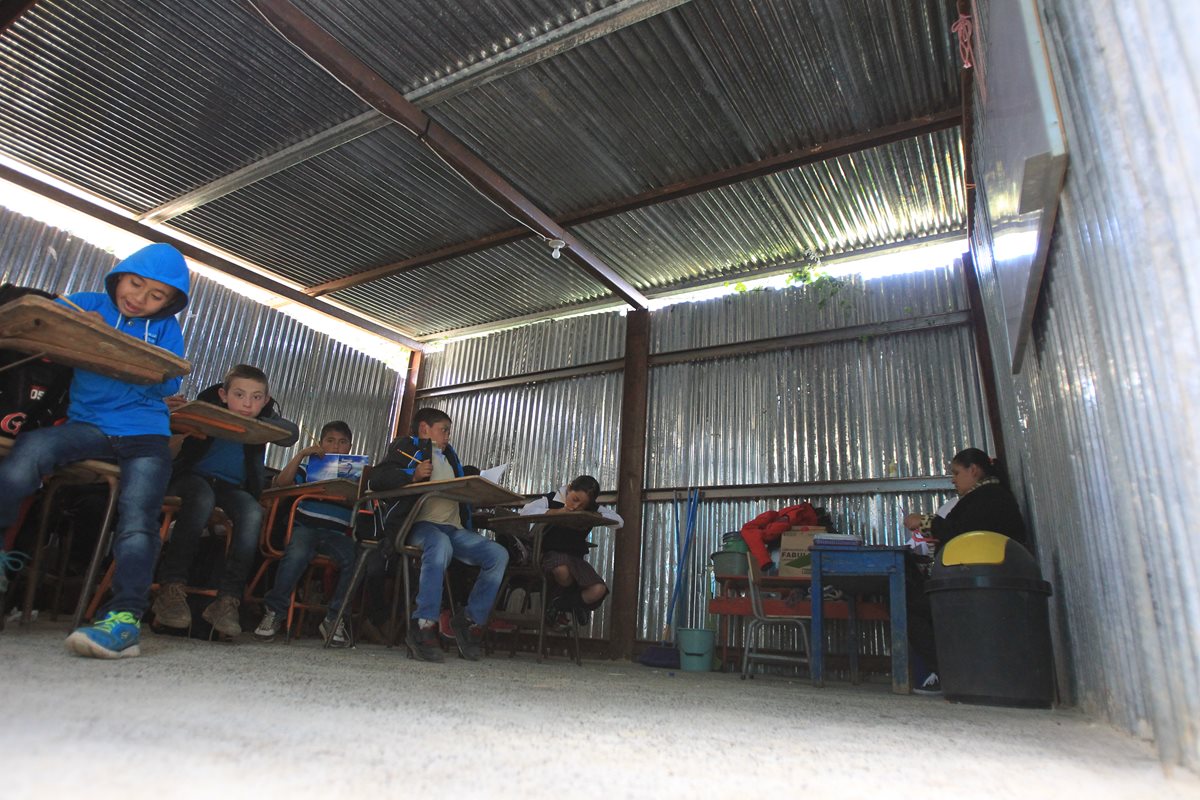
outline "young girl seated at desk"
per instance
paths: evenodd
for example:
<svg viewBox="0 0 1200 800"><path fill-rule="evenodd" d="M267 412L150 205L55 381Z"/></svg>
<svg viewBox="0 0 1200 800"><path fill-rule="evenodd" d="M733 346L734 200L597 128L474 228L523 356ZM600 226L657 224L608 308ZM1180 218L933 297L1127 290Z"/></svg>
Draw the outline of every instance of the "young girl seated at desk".
<svg viewBox="0 0 1200 800"><path fill-rule="evenodd" d="M548 611L555 614L573 613L580 626L589 623L591 611L600 606L609 591L602 578L585 558L589 549L588 538L590 530L565 526L549 525L543 536L541 568L560 590L547 606ZM617 522L617 528L623 524L623 519L612 510L600 510L596 501L600 488L596 479L588 475L581 475L555 492L551 492L528 503L520 511L521 515L549 514L582 511L599 512L603 517Z"/></svg>

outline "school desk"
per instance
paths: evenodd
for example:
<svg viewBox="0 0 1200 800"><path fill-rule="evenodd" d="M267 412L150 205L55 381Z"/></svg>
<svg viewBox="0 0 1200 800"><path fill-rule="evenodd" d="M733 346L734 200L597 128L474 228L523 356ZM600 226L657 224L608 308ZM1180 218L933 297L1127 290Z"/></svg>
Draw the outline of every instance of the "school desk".
<svg viewBox="0 0 1200 800"><path fill-rule="evenodd" d="M30 354L31 358L47 358L56 363L84 369L127 382L144 385L155 384L190 373L192 365L186 359L124 333L103 322L43 297L25 296L0 307L0 348ZM20 361L5 368L20 365Z"/></svg>
<svg viewBox="0 0 1200 800"><path fill-rule="evenodd" d="M291 435L289 431L269 423L239 415L222 406L201 401L193 401L184 404L170 414L171 432L224 439L245 444L262 444L284 440Z"/></svg>
<svg viewBox="0 0 1200 800"><path fill-rule="evenodd" d="M505 588L513 577L540 580L541 586L538 603L527 611L513 612L497 610L493 618L516 624L516 629L511 632L514 653L517 633L522 630L537 631L537 658L540 663L544 657L545 629L545 605L550 585L541 567L543 537L550 526L559 526L584 531L597 527L616 527L619 523L600 514L588 511L561 512L524 515L494 515L487 523L487 527L499 534L508 534L528 544L531 553L528 565L511 565L507 571L498 596L503 596ZM579 627L572 615L571 631L574 640L576 664L582 665L579 640Z"/></svg>
<svg viewBox="0 0 1200 800"><path fill-rule="evenodd" d="M375 502L396 500L410 497L417 498L396 532L377 541L360 541L360 552L347 594L347 598L352 597L361 579L367 557L377 548L385 559L393 554L404 554L410 532L426 503L435 496L459 503L466 503L476 507L508 507L526 504L528 499L480 476L469 476L447 480L414 482L395 489L362 493L354 506L355 520L360 509L367 509ZM407 612L406 620L411 618L411 596L406 587L405 598ZM349 603L344 603L332 628L336 630ZM408 572L406 568L402 570L406 583Z"/></svg>
<svg viewBox="0 0 1200 800"><path fill-rule="evenodd" d="M260 533L259 546L263 561L244 591L244 600L252 599L254 591L270 565L282 559L287 545L291 540L295 523L296 510L300 502L312 500L335 503L351 507L359 495L359 482L344 477L265 489L258 498L267 511ZM278 546L270 539L280 510L290 500L291 506L282 544ZM297 603L294 591L289 605L284 631L286 639L290 639L295 609L310 610L310 605Z"/></svg>

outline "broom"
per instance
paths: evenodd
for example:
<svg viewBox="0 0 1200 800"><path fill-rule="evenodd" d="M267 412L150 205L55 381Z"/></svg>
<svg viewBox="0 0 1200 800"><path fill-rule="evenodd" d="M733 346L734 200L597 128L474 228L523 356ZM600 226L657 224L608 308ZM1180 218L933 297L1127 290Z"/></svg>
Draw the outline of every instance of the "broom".
<svg viewBox="0 0 1200 800"><path fill-rule="evenodd" d="M695 490L695 498L689 489L687 520L687 525L672 593L662 639L659 643L646 648L639 658L639 662L646 666L673 669L678 669L680 665L679 651L671 641L673 617L677 602L680 596L680 589L683 578L695 525L695 516L699 498L699 491ZM676 538L678 542L678 508L676 500Z"/></svg>

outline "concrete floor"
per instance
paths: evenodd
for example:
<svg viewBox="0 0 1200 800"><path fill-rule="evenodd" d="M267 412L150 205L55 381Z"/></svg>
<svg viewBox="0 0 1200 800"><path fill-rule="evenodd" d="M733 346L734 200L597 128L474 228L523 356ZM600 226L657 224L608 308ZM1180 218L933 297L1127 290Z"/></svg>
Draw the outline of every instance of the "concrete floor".
<svg viewBox="0 0 1200 800"><path fill-rule="evenodd" d="M951 704L939 699L892 695L882 683L814 689L802 680L770 677L743 682L733 675L674 673L616 662L587 662L580 668L560 658L540 665L529 655L433 665L406 660L401 651L366 645L351 651L322 651L314 642L221 644L144 634L141 658L110 662L73 657L62 648L65 626L44 622L0 632L0 670L4 691L0 744L0 796L5 798L110 797L391 797L745 797L752 794L851 798L1200 798L1200 778L1181 769L1165 775L1149 746L1072 712L1011 710Z"/></svg>

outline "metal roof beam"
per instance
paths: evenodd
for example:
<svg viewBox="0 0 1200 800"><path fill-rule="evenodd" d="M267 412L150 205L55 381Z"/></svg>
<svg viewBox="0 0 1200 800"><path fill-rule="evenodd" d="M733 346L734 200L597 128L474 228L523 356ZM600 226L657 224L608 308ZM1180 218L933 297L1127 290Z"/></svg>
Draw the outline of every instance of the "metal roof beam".
<svg viewBox="0 0 1200 800"><path fill-rule="evenodd" d="M22 15L36 5L38 0L0 0L0 35L4 32Z"/></svg>
<svg viewBox="0 0 1200 800"><path fill-rule="evenodd" d="M403 96L410 102L426 109L470 90L684 4L691 0L622 0L617 3L575 20L416 89ZM366 112L145 212L139 219L149 222L163 222L379 129L392 124L391 119L374 109Z"/></svg>
<svg viewBox="0 0 1200 800"><path fill-rule="evenodd" d="M963 121L961 107L934 114L919 117L872 131L821 143L661 187L657 187L635 195L600 204L558 217L555 222L563 226L580 224L818 162L957 126ZM430 252L309 287L306 291L316 297L522 239L530 234L525 228L510 228L484 237L452 245Z"/></svg>
<svg viewBox="0 0 1200 800"><path fill-rule="evenodd" d="M422 350L426 345L391 328L327 302L315 299L292 287L265 276L232 261L222 258L170 233L123 215L109 208L38 179L0 163L0 179L6 180L122 230L153 242L170 244L187 257L297 303L414 350Z"/></svg>
<svg viewBox="0 0 1200 800"><path fill-rule="evenodd" d="M648 307L648 300L635 288L447 130L410 102L381 76L372 70L338 40L320 27L287 0L251 0L251 4L280 35L307 55L372 107L400 124L441 158L465 180L509 215L546 240L561 240L563 250L568 257L636 310Z"/></svg>

